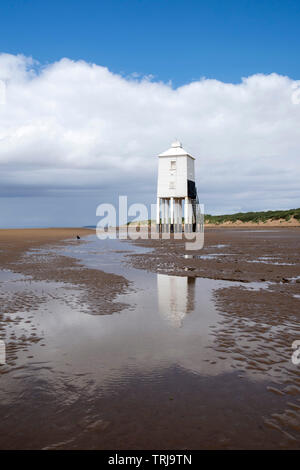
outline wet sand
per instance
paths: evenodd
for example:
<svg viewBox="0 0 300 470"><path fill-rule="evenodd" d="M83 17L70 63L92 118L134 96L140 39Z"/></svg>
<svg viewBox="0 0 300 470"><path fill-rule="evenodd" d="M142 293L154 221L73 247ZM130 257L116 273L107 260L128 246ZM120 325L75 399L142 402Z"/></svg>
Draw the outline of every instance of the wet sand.
<svg viewBox="0 0 300 470"><path fill-rule="evenodd" d="M154 250L145 255L133 255L132 264L136 267L157 272L179 275L188 275L192 277L199 277L247 282L254 281L268 281L281 282L288 278L299 275L300 251L300 228L287 228L267 229L257 228L235 229L223 228L206 229L203 249L196 251L190 250L186 252L184 239L176 241L173 237L169 240L138 240L134 242L140 246L150 247Z"/></svg>
<svg viewBox="0 0 300 470"><path fill-rule="evenodd" d="M131 263L136 267L153 271L184 276L217 279L240 282L240 285L215 290L214 296L217 307L222 314L223 319L215 329L215 341L214 348L219 354L219 360L230 360L231 367L245 373L249 373L258 381L269 380L273 383L265 388L269 393L286 398L286 402L282 409L264 418L264 425L281 431L288 439L287 447L300 447L300 367L291 363L292 342L300 339L300 229L285 228L269 229L256 227L237 229L205 229L205 247L198 252L185 251L184 241L172 239L168 241L156 240L135 242L144 246L152 245L153 251L143 256L135 255L131 256ZM261 283L255 288L248 288L248 283ZM256 398L261 401L265 395L261 392Z"/></svg>
<svg viewBox="0 0 300 470"><path fill-rule="evenodd" d="M45 229L0 230L0 267L27 276L36 281L50 281L70 283L85 291L85 298L81 300L89 302L90 310L99 313L99 307L104 314L111 313L122 310L124 305L113 302L117 294L125 291L129 283L124 277L113 275L97 269L87 269L70 257L49 250L50 247L62 247L67 244L77 246L85 242L81 239L77 240L77 235L83 237L94 233L94 230L79 228ZM25 301L21 296L18 301L14 300L15 307Z"/></svg>
<svg viewBox="0 0 300 470"><path fill-rule="evenodd" d="M299 448L300 430L300 367L291 363L292 342L300 338L299 315L300 230L291 228L274 230L250 230L208 229L205 234L205 248L199 252L185 252L183 241L140 241L133 243L137 250L147 248L143 253L130 252L130 242L111 246L109 256L94 242L90 249L88 239L76 241L76 235L84 236L94 232L83 229L61 229L0 231L1 288L0 335L7 342L7 365L0 366L1 400L0 448L107 449L164 449ZM110 269L112 260L116 266Z"/></svg>

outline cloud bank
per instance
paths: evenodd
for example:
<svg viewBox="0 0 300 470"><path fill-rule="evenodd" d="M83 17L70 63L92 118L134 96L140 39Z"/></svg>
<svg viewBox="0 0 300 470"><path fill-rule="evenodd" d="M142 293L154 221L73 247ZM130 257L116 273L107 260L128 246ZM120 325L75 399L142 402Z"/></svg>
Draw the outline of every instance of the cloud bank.
<svg viewBox="0 0 300 470"><path fill-rule="evenodd" d="M300 82L274 73L270 75L257 74L241 80L239 84L224 83L217 80L203 79L175 89L171 85L148 78L125 77L112 73L104 66L66 59L47 65L38 64L31 58L19 55L0 54L0 78L2 85L0 104L0 197L23 196L37 197L62 194L71 191L85 195L92 191L130 194L140 201L155 202L157 160L155 156L166 149L175 138L180 139L184 145L197 159L197 185L201 200L211 212L229 212L241 210L300 207Z"/></svg>

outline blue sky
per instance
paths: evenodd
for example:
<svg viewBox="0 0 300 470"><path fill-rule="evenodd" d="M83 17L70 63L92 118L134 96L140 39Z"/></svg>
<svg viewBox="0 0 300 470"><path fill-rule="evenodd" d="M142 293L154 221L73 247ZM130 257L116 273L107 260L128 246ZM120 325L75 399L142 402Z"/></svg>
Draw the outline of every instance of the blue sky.
<svg viewBox="0 0 300 470"><path fill-rule="evenodd" d="M243 77L258 73L278 73L294 78L299 78L300 63L299 59L300 41L299 27L300 13L300 2L288 0L128 0L2 0L0 4L0 46L2 51L14 54L20 53L33 57L43 63L52 62L67 57L76 60L80 59L107 66L112 72L128 74L134 72L154 75L156 80L171 81L176 86L198 79L203 76L236 83Z"/></svg>
<svg viewBox="0 0 300 470"><path fill-rule="evenodd" d="M119 195L128 195L129 202L156 203L157 155L168 148L173 140L180 139L188 151L196 157L196 181L200 198L208 213L229 213L241 211L300 208L300 165L299 161L300 129L300 2L287 0L234 1L156 0L59 0L1 0L0 5L0 227L89 225L97 222L95 214L98 203L116 203Z"/></svg>

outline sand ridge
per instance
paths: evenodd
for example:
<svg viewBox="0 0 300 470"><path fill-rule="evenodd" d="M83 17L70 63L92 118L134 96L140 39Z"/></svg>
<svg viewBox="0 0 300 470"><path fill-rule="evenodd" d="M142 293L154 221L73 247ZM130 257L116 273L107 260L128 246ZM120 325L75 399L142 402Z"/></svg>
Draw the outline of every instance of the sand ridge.
<svg viewBox="0 0 300 470"><path fill-rule="evenodd" d="M77 235L82 237L94 234L94 230L82 228L49 228L45 229L0 229L0 269L7 269L30 277L34 280L44 280L69 283L84 289L86 302L90 304L90 311L95 314L108 313L121 310L124 306L113 302L114 298L120 293L125 291L129 283L124 277L115 275L96 269L90 269L83 267L76 259L61 255L57 252L51 251L50 248L73 244L79 245L85 243L82 239L77 240ZM49 248L45 260L45 253L38 251Z"/></svg>

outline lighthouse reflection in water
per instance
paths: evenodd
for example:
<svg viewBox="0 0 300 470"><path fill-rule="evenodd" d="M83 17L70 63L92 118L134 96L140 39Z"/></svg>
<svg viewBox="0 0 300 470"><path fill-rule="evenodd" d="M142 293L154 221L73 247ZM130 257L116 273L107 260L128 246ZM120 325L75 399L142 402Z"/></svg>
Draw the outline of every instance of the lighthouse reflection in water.
<svg viewBox="0 0 300 470"><path fill-rule="evenodd" d="M178 328L182 327L186 315L194 310L195 298L195 278L191 277L172 276L161 274L157 274L158 309L160 313L168 323L174 327Z"/></svg>

